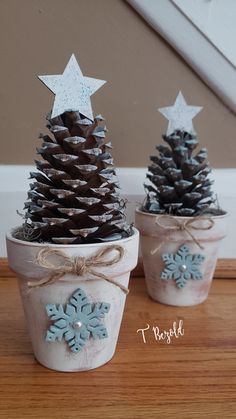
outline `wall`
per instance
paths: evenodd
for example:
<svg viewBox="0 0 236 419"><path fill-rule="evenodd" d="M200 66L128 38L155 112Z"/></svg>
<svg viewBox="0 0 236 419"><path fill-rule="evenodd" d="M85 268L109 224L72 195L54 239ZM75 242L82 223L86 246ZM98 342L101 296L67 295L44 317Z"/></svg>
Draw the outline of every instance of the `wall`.
<svg viewBox="0 0 236 419"><path fill-rule="evenodd" d="M235 167L236 143L235 139L236 125L236 118L184 62L136 13L128 4L119 0L3 0L0 3L0 14L1 88L1 110L0 114L1 134L0 164L32 164L35 154L36 138L44 126L44 116L51 107L53 96L36 78L36 74L53 74L62 72L71 53L75 53L85 74L89 76L105 79L109 82L93 96L94 112L102 113L106 117L110 136L114 146L114 156L118 166L147 166L148 156L154 149L166 127L166 121L157 111L157 107L169 105L173 102L178 90L182 90L189 104L204 105L204 110L194 119L201 143L208 147L211 164L215 167Z"/></svg>

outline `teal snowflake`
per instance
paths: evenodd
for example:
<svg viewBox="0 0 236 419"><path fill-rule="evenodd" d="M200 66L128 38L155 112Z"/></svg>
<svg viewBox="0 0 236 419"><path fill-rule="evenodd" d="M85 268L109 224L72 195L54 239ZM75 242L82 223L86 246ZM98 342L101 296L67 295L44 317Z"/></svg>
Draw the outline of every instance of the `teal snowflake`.
<svg viewBox="0 0 236 419"><path fill-rule="evenodd" d="M97 338L102 339L106 338L108 336L106 328L100 321L104 314L109 312L110 308L110 303L99 302L94 304L89 303L88 299L85 293L82 289L77 289L73 294L64 308L61 304L57 306L54 304L46 304L46 310L49 318L54 322L47 331L46 340L48 342L62 341L63 337L67 343L71 351L75 353L79 352L83 347L90 336L95 339Z"/></svg>
<svg viewBox="0 0 236 419"><path fill-rule="evenodd" d="M202 279L202 274L198 268L200 264L204 261L205 257L200 254L191 254L187 245L182 245L179 249L175 254L169 253L162 254L162 258L165 263L166 267L161 273L161 279L164 280L174 279L178 288L183 288L186 284L187 280L191 279L196 280Z"/></svg>

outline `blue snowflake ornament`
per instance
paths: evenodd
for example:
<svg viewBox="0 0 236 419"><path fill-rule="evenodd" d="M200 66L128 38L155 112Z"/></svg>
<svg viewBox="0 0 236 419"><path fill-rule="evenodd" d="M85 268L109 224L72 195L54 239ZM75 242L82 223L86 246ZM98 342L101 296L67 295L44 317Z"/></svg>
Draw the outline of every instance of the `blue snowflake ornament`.
<svg viewBox="0 0 236 419"><path fill-rule="evenodd" d="M90 336L95 339L97 338L102 339L108 337L107 330L100 320L110 309L110 303L98 302L94 304L89 303L89 301L85 293L82 289L77 289L73 294L69 300L69 302L64 308L61 304L57 306L54 304L46 304L46 310L49 318L54 322L47 331L46 340L48 342L62 341L63 337L67 343L71 351L75 353L79 352L83 347Z"/></svg>
<svg viewBox="0 0 236 419"><path fill-rule="evenodd" d="M174 279L178 288L183 288L186 284L187 280L191 279L196 280L202 279L202 274L198 268L205 259L204 255L198 254L191 254L187 245L182 245L176 253L166 253L162 255L162 258L165 263L165 269L161 273L160 278L163 280Z"/></svg>

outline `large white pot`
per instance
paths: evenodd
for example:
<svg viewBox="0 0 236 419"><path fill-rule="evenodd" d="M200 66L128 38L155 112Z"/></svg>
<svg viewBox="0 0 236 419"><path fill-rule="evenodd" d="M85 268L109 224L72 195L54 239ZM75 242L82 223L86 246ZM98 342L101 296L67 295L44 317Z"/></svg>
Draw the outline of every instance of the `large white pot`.
<svg viewBox="0 0 236 419"><path fill-rule="evenodd" d="M40 279L48 277L48 270L39 266L36 262L36 258L40 250L46 247L45 244L22 241L14 238L10 233L7 237L7 249L10 268L17 274L20 291L35 358L44 366L59 371L79 371L92 369L103 365L113 357L115 351L126 298L126 294L117 286L105 280L90 274L85 274L78 276L71 274L67 274L49 285L36 286L30 287L29 282L37 284ZM94 339L90 336L81 350L76 353L72 352L65 340L52 342L46 340L47 331L53 322L46 312L46 306L50 304L61 305L65 307L72 295L78 288L82 289L91 304L102 302L108 303L111 307L101 320L101 324L107 329L107 337L103 339ZM116 244L124 249L124 255L120 261L111 266L93 268L98 272L128 288L130 271L137 265L139 233L135 228L134 234L130 237L118 241L106 243L79 245L60 245L48 244L48 248L62 251L69 257L88 257L94 255L99 249ZM61 258L53 255L53 264L61 264ZM112 258L117 255L113 249L111 253L107 258Z"/></svg>
<svg viewBox="0 0 236 419"><path fill-rule="evenodd" d="M136 211L135 224L140 232L140 237L141 247L147 290L151 298L161 303L176 306L189 306L201 303L207 299L216 265L219 246L221 241L226 236L226 215L211 216L211 221L208 219L197 219L193 217L180 217L150 214L137 209ZM166 263L163 259L163 255L167 254L171 254L175 255L183 245L186 245L191 255L198 254L205 259L199 264L199 270L202 275L202 279L188 279L182 289L178 287L174 278L164 280L162 274L166 267ZM179 229L179 225L187 221L191 223L187 227L189 231L194 237L195 241L187 231ZM197 242L202 246L202 249L198 247Z"/></svg>

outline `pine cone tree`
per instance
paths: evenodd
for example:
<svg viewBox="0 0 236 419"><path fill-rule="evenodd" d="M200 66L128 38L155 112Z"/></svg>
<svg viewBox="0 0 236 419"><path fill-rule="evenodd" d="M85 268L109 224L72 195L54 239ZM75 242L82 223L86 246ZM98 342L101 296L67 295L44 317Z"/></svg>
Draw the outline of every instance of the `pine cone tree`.
<svg viewBox="0 0 236 419"><path fill-rule="evenodd" d="M110 153L111 143L104 143L106 129L102 125L103 118L99 116L92 121L84 117L78 112L67 112L53 119L48 118L48 127L54 137L47 135L40 136L43 142L41 147L37 150L44 160L36 160L37 171L30 174L34 181L30 186L28 196L29 200L25 203L26 215L26 227L30 230L31 240L50 242L61 244L102 242L121 239L132 234L132 227L126 223L124 212L124 203L117 191L118 183L112 157Z"/></svg>
<svg viewBox="0 0 236 419"><path fill-rule="evenodd" d="M153 183L150 185L144 184L147 194L147 198L143 208L144 211L153 213L162 214L166 213L179 216L195 216L204 212L209 211L209 207L214 201L212 197L213 193L211 189L212 182L208 177L211 170L207 161L207 152L206 148L202 148L197 154L193 155L194 151L198 145L198 141L196 136L184 131L176 130L169 136L163 135L163 139L168 145L159 145L156 147L159 152L159 157L155 156L150 157L152 163L148 168L149 172L146 177Z"/></svg>

